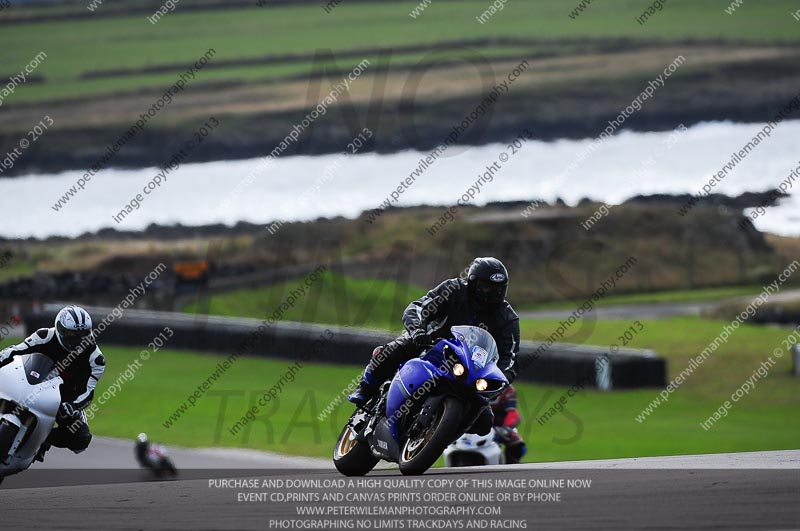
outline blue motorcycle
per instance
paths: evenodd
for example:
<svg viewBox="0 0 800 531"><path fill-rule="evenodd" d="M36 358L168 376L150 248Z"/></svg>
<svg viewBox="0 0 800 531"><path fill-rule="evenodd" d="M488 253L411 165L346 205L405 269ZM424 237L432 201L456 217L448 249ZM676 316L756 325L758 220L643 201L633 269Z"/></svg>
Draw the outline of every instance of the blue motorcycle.
<svg viewBox="0 0 800 531"><path fill-rule="evenodd" d="M433 465L446 448L470 427L490 400L508 387L508 381L496 364L499 357L495 340L486 330L473 326L452 326L451 331L452 339L442 339L425 351L421 357L410 360L402 365L390 383L385 383L375 398L353 413L340 434L334 450L334 463L339 472L348 476L361 476L371 471L381 459L399 464L400 472L406 475L422 474Z"/></svg>

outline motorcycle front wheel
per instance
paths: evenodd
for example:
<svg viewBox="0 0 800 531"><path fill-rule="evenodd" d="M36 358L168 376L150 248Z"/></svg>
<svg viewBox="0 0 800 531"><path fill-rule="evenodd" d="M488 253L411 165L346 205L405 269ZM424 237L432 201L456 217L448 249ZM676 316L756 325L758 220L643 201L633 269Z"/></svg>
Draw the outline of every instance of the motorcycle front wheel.
<svg viewBox="0 0 800 531"><path fill-rule="evenodd" d="M355 431L350 425L350 421L348 420L337 440L333 455L333 461L338 471L344 475L349 476L363 476L373 469L379 460L372 453L367 445L357 440Z"/></svg>
<svg viewBox="0 0 800 531"><path fill-rule="evenodd" d="M11 423L4 419L0 420L0 460L3 460L8 457L8 454L19 431L19 427Z"/></svg>
<svg viewBox="0 0 800 531"><path fill-rule="evenodd" d="M460 434L456 433L462 421L463 407L459 400L453 397L445 397L440 403L437 409L436 414L428 429L416 437L407 439L403 445L400 454L399 468L403 475L418 475L423 473L434 464L450 443Z"/></svg>

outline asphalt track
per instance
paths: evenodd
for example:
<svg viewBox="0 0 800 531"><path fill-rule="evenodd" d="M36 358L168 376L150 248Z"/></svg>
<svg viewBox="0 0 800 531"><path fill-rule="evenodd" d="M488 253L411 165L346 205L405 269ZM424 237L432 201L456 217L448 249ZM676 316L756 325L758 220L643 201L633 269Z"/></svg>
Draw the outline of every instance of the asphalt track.
<svg viewBox="0 0 800 531"><path fill-rule="evenodd" d="M395 470L377 470L367 476L374 484L339 488L323 482L343 479L327 460L288 457L258 452L231 450L171 450L182 474L174 481L157 481L135 468L130 442L98 438L89 451L76 457L59 451L49 453L45 465L6 480L0 492L0 529L136 530L140 529L211 530L290 529L355 529L369 519L370 528L399 529L594 529L800 530L800 450L789 451L532 464L461 469L435 469L418 478L404 478ZM494 507L495 516L297 516L300 506L324 506L329 511L374 511L405 506L402 510L467 511L479 507ZM440 497L425 503L370 503L364 500L315 503L309 500L269 500L268 496L320 496L325 493L358 493L362 496L387 496L399 492ZM490 493L533 498L520 501L458 501L454 497ZM230 483L246 478L269 479L268 487ZM488 480L492 482L513 480L515 486L473 483ZM584 487L565 488L563 481L582 480ZM282 486L275 481L311 481L310 483ZM530 484L531 480L550 481L551 488ZM92 466L94 470L76 471L80 466ZM450 486L430 483L443 480ZM412 480L425 482L416 486Z"/></svg>

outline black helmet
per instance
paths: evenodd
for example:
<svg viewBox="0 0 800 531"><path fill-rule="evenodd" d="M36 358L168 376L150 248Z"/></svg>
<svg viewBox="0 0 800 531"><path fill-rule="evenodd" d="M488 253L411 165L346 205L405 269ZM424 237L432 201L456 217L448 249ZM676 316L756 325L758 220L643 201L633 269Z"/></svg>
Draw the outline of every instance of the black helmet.
<svg viewBox="0 0 800 531"><path fill-rule="evenodd" d="M480 257L473 260L468 270L467 279L469 291L473 299L480 305L485 305L489 306L501 304L505 299L508 286L508 273L506 267L498 259L491 257Z"/></svg>

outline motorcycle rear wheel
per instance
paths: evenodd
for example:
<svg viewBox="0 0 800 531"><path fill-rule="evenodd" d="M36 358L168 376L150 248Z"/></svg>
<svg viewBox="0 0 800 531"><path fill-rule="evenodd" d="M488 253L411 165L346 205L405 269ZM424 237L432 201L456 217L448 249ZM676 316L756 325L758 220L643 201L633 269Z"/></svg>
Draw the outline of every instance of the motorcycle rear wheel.
<svg viewBox="0 0 800 531"><path fill-rule="evenodd" d="M403 475L420 475L433 465L452 441L459 435L456 431L461 423L463 412L463 407L460 401L453 397L446 397L440 403L433 421L428 429L418 437L407 439L403 445L400 454L399 468Z"/></svg>
<svg viewBox="0 0 800 531"><path fill-rule="evenodd" d="M367 445L355 439L355 432L348 422L340 434L333 452L333 461L338 471L344 475L349 476L364 476L373 469L379 460L371 452Z"/></svg>

